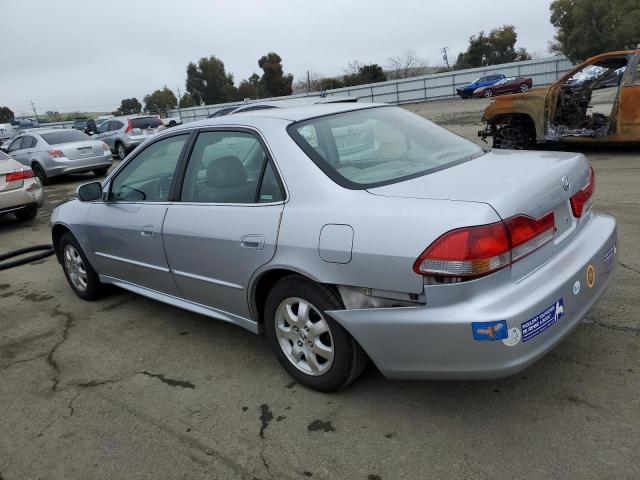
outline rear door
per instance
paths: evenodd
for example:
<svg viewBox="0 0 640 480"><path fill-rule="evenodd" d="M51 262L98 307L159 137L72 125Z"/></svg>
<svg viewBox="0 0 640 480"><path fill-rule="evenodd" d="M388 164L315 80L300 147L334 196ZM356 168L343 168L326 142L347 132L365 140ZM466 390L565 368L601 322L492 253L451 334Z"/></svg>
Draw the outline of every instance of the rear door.
<svg viewBox="0 0 640 480"><path fill-rule="evenodd" d="M179 202L172 203L167 213L162 232L168 262L177 283L185 298L218 311L222 318L239 323L251 317L247 301L247 287L252 276L259 267L267 263L275 254L278 232L285 196L279 176L263 142L256 132L249 130L213 130L200 131L185 171ZM242 319L231 317L224 313L234 315Z"/></svg>
<svg viewBox="0 0 640 480"><path fill-rule="evenodd" d="M629 76L627 75L623 76L623 82L628 82L622 86L621 89L617 118L617 132L619 137L624 140L633 141L640 141L640 56L636 55L630 65L633 75Z"/></svg>
<svg viewBox="0 0 640 480"><path fill-rule="evenodd" d="M100 274L166 294L179 295L178 291L166 261L161 234L162 226L169 204L169 197L177 166L190 134L184 133L163 138L150 144L127 162L107 184L109 195L108 200L92 203L85 222L90 247L94 257L95 269Z"/></svg>

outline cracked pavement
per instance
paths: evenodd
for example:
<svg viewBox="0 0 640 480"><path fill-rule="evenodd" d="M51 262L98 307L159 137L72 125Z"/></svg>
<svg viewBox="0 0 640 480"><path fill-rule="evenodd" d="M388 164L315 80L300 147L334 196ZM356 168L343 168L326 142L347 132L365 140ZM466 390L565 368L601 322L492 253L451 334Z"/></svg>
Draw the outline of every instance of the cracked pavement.
<svg viewBox="0 0 640 480"><path fill-rule="evenodd" d="M619 223L619 266L610 289L581 326L550 354L522 373L506 379L482 382L388 382L371 366L356 383L338 394L320 394L304 389L285 374L262 339L242 329L118 290L96 303L83 302L71 292L54 257L0 274L0 479L46 479L180 478L191 479L313 479L514 478L639 479L638 446L640 442L640 214L640 155L634 150L594 149L586 152L597 173L596 209L615 215ZM35 220L21 223L8 216L0 218L1 251L49 241L48 219L53 206L73 194L76 185L95 178L89 174L63 179L46 188L47 203ZM428 117L445 120L448 128L473 140L484 101L448 100L406 107Z"/></svg>

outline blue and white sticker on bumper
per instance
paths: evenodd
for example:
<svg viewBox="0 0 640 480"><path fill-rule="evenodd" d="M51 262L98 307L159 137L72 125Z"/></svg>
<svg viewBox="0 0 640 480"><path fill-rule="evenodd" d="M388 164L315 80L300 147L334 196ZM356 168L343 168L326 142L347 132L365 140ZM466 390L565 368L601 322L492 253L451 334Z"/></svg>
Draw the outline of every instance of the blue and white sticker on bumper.
<svg viewBox="0 0 640 480"><path fill-rule="evenodd" d="M605 252L604 257L604 264L608 266L612 264L615 258L617 251L616 245L615 243Z"/></svg>
<svg viewBox="0 0 640 480"><path fill-rule="evenodd" d="M505 319L500 321L484 322L472 322L471 324L474 340L481 341L489 341L502 340L507 338L509 333Z"/></svg>
<svg viewBox="0 0 640 480"><path fill-rule="evenodd" d="M564 305L563 300L561 297L559 300L531 319L521 324L522 337L522 341L525 342L532 339L546 330L556 323L564 314Z"/></svg>

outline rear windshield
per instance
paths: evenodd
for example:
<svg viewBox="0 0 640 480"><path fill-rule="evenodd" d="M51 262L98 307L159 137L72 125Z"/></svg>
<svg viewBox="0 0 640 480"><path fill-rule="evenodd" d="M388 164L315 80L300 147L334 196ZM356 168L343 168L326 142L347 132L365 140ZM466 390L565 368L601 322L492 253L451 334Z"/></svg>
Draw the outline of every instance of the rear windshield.
<svg viewBox="0 0 640 480"><path fill-rule="evenodd" d="M133 128L156 128L163 125L161 121L158 117L139 117L131 119L132 124Z"/></svg>
<svg viewBox="0 0 640 480"><path fill-rule="evenodd" d="M88 135L81 131L77 130L61 130L54 132L44 133L40 135L49 145L54 145L72 142L89 140L90 138Z"/></svg>
<svg viewBox="0 0 640 480"><path fill-rule="evenodd" d="M288 128L290 135L302 149L330 178L346 188L361 189L385 185L424 175L447 168L482 155L485 151L477 145L454 134L423 118L398 107L378 107L324 116L292 124Z"/></svg>

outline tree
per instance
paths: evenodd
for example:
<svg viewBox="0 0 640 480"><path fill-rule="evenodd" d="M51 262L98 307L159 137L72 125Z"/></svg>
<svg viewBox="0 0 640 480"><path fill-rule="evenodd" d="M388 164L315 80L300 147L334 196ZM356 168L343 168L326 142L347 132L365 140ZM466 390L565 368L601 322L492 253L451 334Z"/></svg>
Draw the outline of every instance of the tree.
<svg viewBox="0 0 640 480"><path fill-rule="evenodd" d="M550 20L552 24L556 29L555 41L551 43L551 50L565 55L572 61L577 63L596 54L611 51L636 48L640 41L640 3L636 0L554 0L550 6L551 15Z"/></svg>
<svg viewBox="0 0 640 480"><path fill-rule="evenodd" d="M49 110L51 111L46 111L45 113L49 121L56 122L64 121L63 120L62 121L63 117L58 111L53 111Z"/></svg>
<svg viewBox="0 0 640 480"><path fill-rule="evenodd" d="M177 99L174 93L165 85L162 90L156 90L151 94L145 96L143 100L145 104L145 111L149 112L152 111L166 110L176 108L177 104Z"/></svg>
<svg viewBox="0 0 640 480"><path fill-rule="evenodd" d="M123 99L120 106L114 113L114 115L126 115L139 114L142 110L142 106L140 102L135 97L128 99Z"/></svg>
<svg viewBox="0 0 640 480"><path fill-rule="evenodd" d="M197 106L197 104L192 95L188 93L184 93L180 99L179 102L179 107L182 108L187 108Z"/></svg>
<svg viewBox="0 0 640 480"><path fill-rule="evenodd" d="M423 59L417 56L413 49L409 48L404 51L401 55L390 57L387 61L386 72L388 79L397 79L413 77L414 76L423 75L427 73L427 62Z"/></svg>
<svg viewBox="0 0 640 480"><path fill-rule="evenodd" d="M343 79L344 81L344 86L352 86L386 81L387 78L382 67L377 64L362 64L358 61L354 61L349 64Z"/></svg>
<svg viewBox="0 0 640 480"><path fill-rule="evenodd" d="M238 90L238 100L251 99L256 99L261 97L260 92L261 94L260 76L254 72L248 79L243 79L240 83Z"/></svg>
<svg viewBox="0 0 640 480"><path fill-rule="evenodd" d="M290 74L284 75L281 57L276 52L271 52L259 58L258 65L264 72L260 80L260 83L264 90L265 95L272 97L290 95L292 92L293 75Z"/></svg>
<svg viewBox="0 0 640 480"><path fill-rule="evenodd" d="M459 54L454 69L462 69L478 67L485 65L493 65L531 59L531 57L523 47L516 50L515 46L517 39L517 34L513 25L504 25L503 27L492 29L487 36L484 31L469 38L469 46L467 51Z"/></svg>
<svg viewBox="0 0 640 480"><path fill-rule="evenodd" d="M199 60L197 65L191 61L187 67L187 75L186 86L187 92L191 94L195 102L199 105L203 102L207 105L231 101L237 99L237 91L234 85L233 74L226 74L224 63L217 57L212 55L208 58L204 57Z"/></svg>
<svg viewBox="0 0 640 480"><path fill-rule="evenodd" d="M0 123L10 123L15 118L14 113L9 107L3 106L1 107L0 108Z"/></svg>

